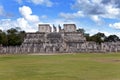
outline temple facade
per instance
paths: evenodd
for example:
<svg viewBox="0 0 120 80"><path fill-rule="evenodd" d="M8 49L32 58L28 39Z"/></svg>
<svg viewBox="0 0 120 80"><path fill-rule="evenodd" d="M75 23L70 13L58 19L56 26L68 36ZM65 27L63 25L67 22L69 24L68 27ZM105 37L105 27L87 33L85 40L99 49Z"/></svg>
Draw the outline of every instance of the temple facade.
<svg viewBox="0 0 120 80"><path fill-rule="evenodd" d="M0 53L9 53L13 54L20 53L72 53L89 52L106 52L104 53L109 52L120 52L120 42L109 42L98 44L95 42L90 42L86 41L86 39L83 34L82 32L77 32L76 27L76 25L74 24L64 24L62 29L61 26L58 26L59 31L55 26L52 27L48 24L39 24L38 29L38 31L34 33L26 33L26 37L25 37L24 41L21 46L16 46L2 47L1 45L0 49Z"/></svg>
<svg viewBox="0 0 120 80"><path fill-rule="evenodd" d="M39 29L37 33L27 33L23 43L21 46L24 47L28 48L28 47L30 48L30 52L37 52L35 53L39 52L37 53L42 52L49 53L64 52L72 52L76 51L76 49L80 48L80 45L86 41L86 40L82 33L81 32L77 32L76 29L76 25L74 24L64 24L64 28L62 30L59 25L59 30L57 33L56 27L53 26L53 30L52 32L52 27L48 24L40 24L39 27Z"/></svg>

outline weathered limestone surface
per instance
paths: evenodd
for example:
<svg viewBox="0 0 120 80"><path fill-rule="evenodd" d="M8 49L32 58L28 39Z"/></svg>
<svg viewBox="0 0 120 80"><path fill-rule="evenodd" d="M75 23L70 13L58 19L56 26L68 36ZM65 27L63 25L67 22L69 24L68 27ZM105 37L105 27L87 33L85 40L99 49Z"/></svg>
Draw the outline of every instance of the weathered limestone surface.
<svg viewBox="0 0 120 80"><path fill-rule="evenodd" d="M74 53L87 52L91 53L89 52L120 52L120 42L107 42L99 44L98 44L94 42L87 42L86 39L81 32L77 32L76 29L76 28L75 24L64 24L64 29L58 28L61 29L57 33L55 29L52 33L51 30L51 29L50 25L46 24L45 25L41 24L40 26L39 24L39 31L35 33L27 33L25 38L24 41L21 46L11 47L13 46L5 47L0 46L0 53L2 54L9 53L13 54L22 53L20 54L25 53Z"/></svg>
<svg viewBox="0 0 120 80"><path fill-rule="evenodd" d="M51 28L49 24L39 24L38 31L39 32L51 32Z"/></svg>
<svg viewBox="0 0 120 80"><path fill-rule="evenodd" d="M64 24L64 32L76 32L76 25L74 24Z"/></svg>

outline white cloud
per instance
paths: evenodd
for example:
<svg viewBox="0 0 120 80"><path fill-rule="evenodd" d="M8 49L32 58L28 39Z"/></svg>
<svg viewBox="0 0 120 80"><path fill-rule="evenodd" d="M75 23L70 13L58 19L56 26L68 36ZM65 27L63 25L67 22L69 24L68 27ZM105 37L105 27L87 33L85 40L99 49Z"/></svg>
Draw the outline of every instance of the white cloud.
<svg viewBox="0 0 120 80"><path fill-rule="evenodd" d="M22 17L23 18L18 18L17 20L17 24L23 29L30 32L33 32L37 30L38 23L40 22L39 17L40 16L34 15L33 16L32 11L30 7L26 6L23 6L19 8L19 12L21 13Z"/></svg>
<svg viewBox="0 0 120 80"><path fill-rule="evenodd" d="M59 15L64 18L67 19L72 19L80 17L84 17L84 14L80 11L76 12L78 13L60 13Z"/></svg>
<svg viewBox="0 0 120 80"><path fill-rule="evenodd" d="M104 7L105 11L105 14L102 14L101 17L105 18L109 18L116 19L120 18L120 14L119 16L120 12L120 8L117 8L113 6L115 5L110 5L112 4L108 5Z"/></svg>
<svg viewBox="0 0 120 80"><path fill-rule="evenodd" d="M0 29L5 30L7 30L11 28L20 27L21 29L26 31L27 32L33 32L37 31L38 26L37 28L38 24L39 23L33 24L35 23L30 23L26 20L23 18L18 18L17 20L5 19L0 20Z"/></svg>
<svg viewBox="0 0 120 80"><path fill-rule="evenodd" d="M120 19L120 0L75 0L75 4L72 5L73 8L79 10L77 11L81 11L84 15L84 16L89 17L94 21L98 23L99 22L103 19L105 18L110 19L110 18L115 19Z"/></svg>
<svg viewBox="0 0 120 80"><path fill-rule="evenodd" d="M18 2L20 4L24 2L24 1L27 2L32 3L36 5L43 5L48 7L52 7L53 6L53 2L50 0L16 0L16 2Z"/></svg>
<svg viewBox="0 0 120 80"><path fill-rule="evenodd" d="M91 34L90 35L90 36L95 34L99 32L101 32L97 29L90 29L86 32Z"/></svg>
<svg viewBox="0 0 120 80"><path fill-rule="evenodd" d="M2 30L6 30L13 27L18 27L17 23L16 22L11 20L12 19L1 19L0 22L0 28L1 26Z"/></svg>
<svg viewBox="0 0 120 80"><path fill-rule="evenodd" d="M26 6L22 6L24 7L20 7L19 10L22 15L27 21L34 22L39 22L39 17L35 15L32 15L32 11L30 7Z"/></svg>
<svg viewBox="0 0 120 80"><path fill-rule="evenodd" d="M94 29L90 29L86 32L91 34L89 35L91 36L99 32L103 33L107 36L112 35L116 35L120 37L120 32L114 32L102 30Z"/></svg>
<svg viewBox="0 0 120 80"><path fill-rule="evenodd" d="M0 27L0 30L3 30L3 27Z"/></svg>
<svg viewBox="0 0 120 80"><path fill-rule="evenodd" d="M19 20L18 18L16 22L19 27L22 27L20 28L28 32L33 32L37 31L36 28L37 30L37 25L33 23L31 24L26 20L23 18L19 18Z"/></svg>
<svg viewBox="0 0 120 80"><path fill-rule="evenodd" d="M90 16L93 21L99 24L101 24L103 22L99 16L96 15L92 15Z"/></svg>
<svg viewBox="0 0 120 80"><path fill-rule="evenodd" d="M98 4L103 0L92 0L93 2Z"/></svg>
<svg viewBox="0 0 120 80"><path fill-rule="evenodd" d="M29 32L33 32L37 31L38 25L39 21L40 23L39 16L35 15L32 14L32 11L30 7L26 6L23 6L19 8L19 11L22 16L22 17L19 18L15 20L8 19L4 19L0 20L0 28L4 29L5 30L9 29L10 28L20 27L21 29L26 31Z"/></svg>
<svg viewBox="0 0 120 80"><path fill-rule="evenodd" d="M60 19L55 19L49 20L48 19L47 24L51 24L52 27L53 24L57 26L60 25L63 27L63 24L77 24L77 22L73 20L72 22L72 20L68 20L62 19L58 18Z"/></svg>
<svg viewBox="0 0 120 80"><path fill-rule="evenodd" d="M103 31L103 32L106 36L113 35L118 35L116 36L120 37L120 32L111 32Z"/></svg>
<svg viewBox="0 0 120 80"><path fill-rule="evenodd" d="M118 23L110 24L109 25L109 26L116 29L120 29L120 22L116 22Z"/></svg>
<svg viewBox="0 0 120 80"><path fill-rule="evenodd" d="M24 16L31 15L32 13L32 11L30 7L26 6L21 6L23 7L19 7L19 11L23 17Z"/></svg>
<svg viewBox="0 0 120 80"><path fill-rule="evenodd" d="M47 5L45 6L50 7L54 4L49 0L30 0L31 2L37 5Z"/></svg>

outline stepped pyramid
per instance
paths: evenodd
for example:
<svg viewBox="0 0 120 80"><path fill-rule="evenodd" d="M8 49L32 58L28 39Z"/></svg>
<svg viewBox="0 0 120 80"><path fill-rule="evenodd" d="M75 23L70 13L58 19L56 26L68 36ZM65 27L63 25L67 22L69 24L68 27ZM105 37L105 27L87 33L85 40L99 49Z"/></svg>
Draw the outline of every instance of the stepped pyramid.
<svg viewBox="0 0 120 80"><path fill-rule="evenodd" d="M59 29L58 33L55 26L53 26L53 28L48 24L39 24L38 31L39 32L33 33L27 33L25 38L24 41L21 46L23 47L23 52L28 51L26 52L35 53L54 53L59 52L57 53L62 52L76 52L80 45L86 41L86 40L82 33L81 32L77 32L76 29L76 25L74 24L65 24L64 23L63 28L62 30L60 26L59 25Z"/></svg>

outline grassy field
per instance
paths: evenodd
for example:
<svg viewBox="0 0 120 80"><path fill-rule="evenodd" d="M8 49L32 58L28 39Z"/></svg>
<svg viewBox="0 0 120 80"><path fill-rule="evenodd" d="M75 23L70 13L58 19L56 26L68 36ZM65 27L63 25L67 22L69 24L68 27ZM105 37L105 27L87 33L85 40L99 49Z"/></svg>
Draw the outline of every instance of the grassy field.
<svg viewBox="0 0 120 80"><path fill-rule="evenodd" d="M0 80L120 80L120 55L119 53L115 54L87 54L83 53L85 54L73 54L55 55L17 55L0 55Z"/></svg>

